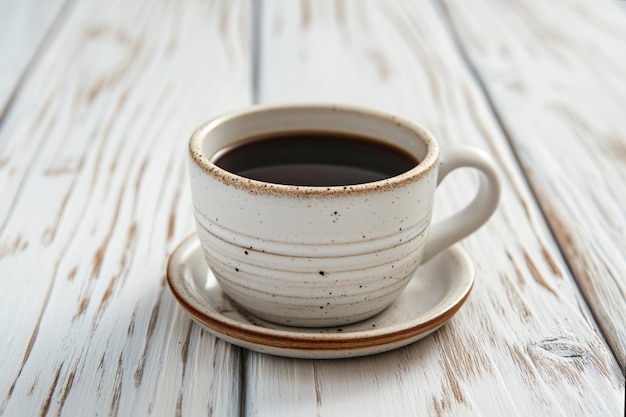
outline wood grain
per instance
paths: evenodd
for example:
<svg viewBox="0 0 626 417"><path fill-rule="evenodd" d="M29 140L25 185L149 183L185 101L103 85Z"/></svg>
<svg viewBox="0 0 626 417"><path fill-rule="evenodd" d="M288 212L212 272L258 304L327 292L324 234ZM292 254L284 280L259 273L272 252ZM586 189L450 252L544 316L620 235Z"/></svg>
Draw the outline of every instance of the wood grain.
<svg viewBox="0 0 626 417"><path fill-rule="evenodd" d="M324 415L618 415L623 412L624 379L619 366L594 321L567 266L520 167L480 85L458 49L442 10L434 3L402 1L365 3L353 1L285 3L265 0L261 22L260 99L265 102L313 100L356 103L394 112L426 125L443 144L466 143L488 150L496 159L501 169L504 193L500 209L488 225L463 243L477 265L477 285L467 304L451 322L433 336L404 349L372 357L339 361L298 361L251 353L247 354L245 412L251 415L275 415L278 406L281 414ZM477 179L459 172L443 183L436 206L436 217L441 218L469 199ZM532 78L541 87L540 72ZM481 19L474 14L473 19L480 27Z"/></svg>
<svg viewBox="0 0 626 417"><path fill-rule="evenodd" d="M626 120L626 60L619 58L626 56L626 14L611 1L555 1L547 5L539 1L516 1L504 3L486 0L471 3L453 0L444 0L462 46L467 52L495 105L496 111L566 260L598 323L622 367L626 367ZM479 12L483 22L478 26L474 17Z"/></svg>
<svg viewBox="0 0 626 417"><path fill-rule="evenodd" d="M0 313L0 415L360 415L513 415L612 416L624 413L624 206L624 120L624 2L577 0L551 2L527 1L360 2L356 0L314 1L98 0L80 2L0 0ZM251 103L253 97L264 102L306 100L356 103L400 114L427 126L443 144L466 143L488 150L499 164L505 189L501 206L487 226L462 243L476 263L477 284L468 302L447 326L419 343L378 356L338 361L302 361L249 353L215 339L190 320L165 287L164 274L168 255L193 228L187 180L186 145L192 129L217 112ZM436 218L443 218L468 200L477 178L458 172L442 184L436 205Z"/></svg>
<svg viewBox="0 0 626 417"><path fill-rule="evenodd" d="M0 415L239 415L241 350L218 340L199 329L179 307L164 285L165 264L175 245L193 229L187 174L186 147L193 129L215 113L250 103L249 5L245 2L176 1L81 1L28 71L0 133L0 278L2 286L0 316L2 371L0 381Z"/></svg>
<svg viewBox="0 0 626 417"><path fill-rule="evenodd" d="M42 2L34 0L17 1L13 0L2 0L0 4L0 124L21 82L27 75L30 65L34 64L32 60L38 56L37 51L45 49L47 40L53 37L57 29L62 26L63 19L69 12L70 7L65 0L53 0Z"/></svg>

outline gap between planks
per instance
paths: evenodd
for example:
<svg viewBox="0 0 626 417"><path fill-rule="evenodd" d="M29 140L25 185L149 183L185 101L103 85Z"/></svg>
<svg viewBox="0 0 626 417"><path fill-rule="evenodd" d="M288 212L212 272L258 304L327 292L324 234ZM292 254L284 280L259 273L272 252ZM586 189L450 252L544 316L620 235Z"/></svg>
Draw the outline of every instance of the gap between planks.
<svg viewBox="0 0 626 417"><path fill-rule="evenodd" d="M54 43L61 29L64 25L74 6L76 0L65 0L63 4L52 21L44 32L38 45L31 56L15 84L11 92L8 96L5 103L0 103L0 131L1 133L6 117L10 112L26 81L29 77L32 71L37 65L47 49Z"/></svg>
<svg viewBox="0 0 626 417"><path fill-rule="evenodd" d="M553 227L535 190L526 173L516 146L499 112L479 70L467 52L452 19L448 9L443 0L431 0L435 9L439 11L442 22L449 33L452 40L457 49L458 53L481 92L503 136L507 141L517 165L521 167L522 176L529 191L537 203L537 207L546 226L555 242L559 242L556 235ZM593 318L595 326L601 334L606 344L617 362L621 363L618 353L608 341L607 335L603 326L602 327L594 310L589 307L589 301L585 292L581 288L568 259L565 255L560 244L557 245L560 255L570 275L574 278L573 282L579 293L584 300L589 311Z"/></svg>
<svg viewBox="0 0 626 417"><path fill-rule="evenodd" d="M452 42L455 46L459 55L482 94L503 136L509 145L512 154L518 166L522 167L523 179L530 193L538 203L537 208L553 239L558 242L551 224L523 167L520 156L509 131L478 68L469 55L461 39L446 5L442 0L431 0L434 7L439 13L443 25L447 31ZM252 9L250 50L252 67L251 76L251 96L253 105L261 103L261 88L262 70L261 65L263 54L263 41L262 37L263 29L263 15L265 8L264 0L251 0ZM250 351L244 348L240 357L240 393L239 416L246 416L246 394L248 389L247 368ZM599 325L598 319L592 308L588 308L593 318L595 327L600 331L605 343L607 338L603 327ZM575 277L571 266L560 245L556 245L570 275ZM581 289L578 282L574 277L574 284L588 307L589 301L585 293ZM612 346L607 343L614 358L619 362L618 356Z"/></svg>
<svg viewBox="0 0 626 417"><path fill-rule="evenodd" d="M252 68L251 73L251 89L252 105L260 104L261 55L262 57L262 16L264 5L262 0L252 0L251 32L251 64Z"/></svg>

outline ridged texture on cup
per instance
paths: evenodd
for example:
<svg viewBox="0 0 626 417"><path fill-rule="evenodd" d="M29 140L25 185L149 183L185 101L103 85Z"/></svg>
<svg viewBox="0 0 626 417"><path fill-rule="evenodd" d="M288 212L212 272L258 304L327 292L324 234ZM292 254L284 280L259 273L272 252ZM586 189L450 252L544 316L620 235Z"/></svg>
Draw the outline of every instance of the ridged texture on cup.
<svg viewBox="0 0 626 417"><path fill-rule="evenodd" d="M235 301L245 306L251 313L270 321L299 326L325 326L340 325L365 319L381 311L390 304L405 287L419 265L420 254L428 224L418 224L401 230L391 235L372 239L362 238L356 241L344 243L298 243L254 238L224 226L218 221L209 219L196 209L195 213L198 232L207 261L225 292Z"/></svg>
<svg viewBox="0 0 626 417"><path fill-rule="evenodd" d="M387 114L346 106L308 105L263 106L228 114L210 121L195 132L190 141L190 180L197 227L206 260L226 293L243 308L270 321L297 326L332 326L356 322L378 313L394 300L412 277L422 257L430 223L438 166L438 146L432 136L421 127ZM279 132L305 131L312 132L321 130L374 137L412 153L420 162L416 167L395 177L371 183L331 187L304 187L264 183L244 178L221 169L209 160L217 152L245 138Z"/></svg>

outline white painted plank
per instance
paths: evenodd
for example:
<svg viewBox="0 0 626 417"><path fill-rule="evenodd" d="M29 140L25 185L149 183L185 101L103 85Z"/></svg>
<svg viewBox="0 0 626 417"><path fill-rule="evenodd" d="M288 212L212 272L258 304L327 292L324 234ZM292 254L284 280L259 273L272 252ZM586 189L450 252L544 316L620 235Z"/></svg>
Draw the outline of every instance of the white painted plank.
<svg viewBox="0 0 626 417"><path fill-rule="evenodd" d="M178 242L194 229L187 180L187 142L193 130L210 115L250 102L249 4L245 2L200 1L99 1L79 2L68 19L25 80L0 133L0 277L0 328L1 340L0 415L239 415L241 350L217 340L191 323L166 288L164 276L167 258Z"/></svg>
<svg viewBox="0 0 626 417"><path fill-rule="evenodd" d="M5 111L11 96L32 60L36 56L36 52L53 32L55 24L59 24L64 13L65 1L61 0L38 1L34 0L0 0L0 121Z"/></svg>
<svg viewBox="0 0 626 417"><path fill-rule="evenodd" d="M467 304L447 326L423 341L397 351L366 358L336 361L297 361L253 353L247 354L245 412L253 416L288 415L297 410L298 416L462 415L529 415L594 416L619 415L623 412L624 379L616 360L600 334L548 228L521 171L477 83L463 61L437 8L432 3L404 1L384 2L303 2L286 6L282 1L264 1L260 100L268 102L312 100L357 103L401 114L427 126L444 144L465 143L484 148L496 158L501 168L504 193L500 209L488 225L463 243L477 265L477 284ZM453 211L469 198L475 178L458 173L444 183L435 208L437 218ZM472 17L480 22L480 14Z"/></svg>
<svg viewBox="0 0 626 417"><path fill-rule="evenodd" d="M500 112L506 130L556 238L579 286L623 368L626 364L626 119L626 14L611 1L582 0L545 2L532 0L501 3L488 0L469 3L455 0L445 0L463 44L482 77ZM482 16L482 24L477 24L475 14Z"/></svg>

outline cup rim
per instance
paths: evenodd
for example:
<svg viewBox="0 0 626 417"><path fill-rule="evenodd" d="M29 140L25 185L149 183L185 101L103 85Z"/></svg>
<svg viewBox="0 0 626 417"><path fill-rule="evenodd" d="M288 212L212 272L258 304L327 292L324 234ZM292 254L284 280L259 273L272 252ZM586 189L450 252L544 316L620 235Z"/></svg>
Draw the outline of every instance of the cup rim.
<svg viewBox="0 0 626 417"><path fill-rule="evenodd" d="M192 135L189 141L189 153L191 161L207 174L225 184L257 193L297 196L326 196L367 193L376 190L387 190L396 189L416 180L431 172L437 165L439 158L439 146L435 138L428 130L416 123L398 116L378 110L353 105L341 104L307 103L282 103L278 104L259 104L223 113L202 124ZM333 186L311 186L289 185L266 182L247 178L228 171L211 162L211 156L207 156L203 151L203 144L213 130L224 123L243 116L254 113L273 112L296 109L301 111L312 110L321 110L356 114L386 120L411 131L426 144L426 154L419 164L407 171L392 177L376 181L358 184Z"/></svg>

